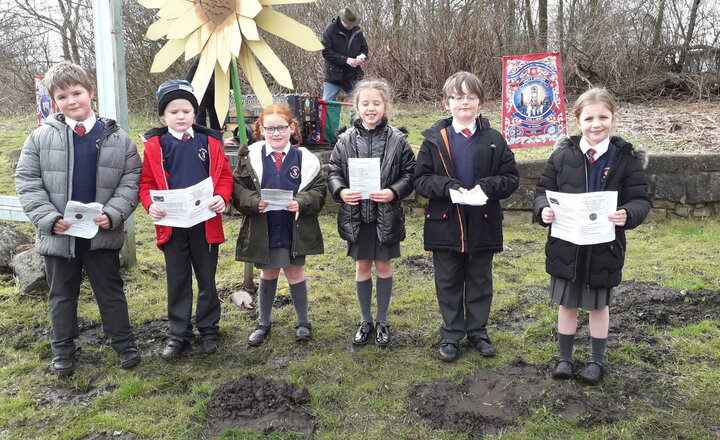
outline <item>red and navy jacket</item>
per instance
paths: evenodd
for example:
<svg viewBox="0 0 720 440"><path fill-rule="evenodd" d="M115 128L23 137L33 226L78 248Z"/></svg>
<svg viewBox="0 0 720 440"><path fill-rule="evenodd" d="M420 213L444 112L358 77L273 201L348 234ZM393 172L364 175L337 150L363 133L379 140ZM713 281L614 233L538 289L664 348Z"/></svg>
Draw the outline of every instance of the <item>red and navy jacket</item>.
<svg viewBox="0 0 720 440"><path fill-rule="evenodd" d="M160 139L169 129L165 126L150 130L146 134L143 167L140 180L139 191L140 201L147 212L152 202L150 195L150 190L167 190L169 173L163 166L163 157ZM233 178L227 157L222 146L222 134L215 130L193 124L193 130L206 135L208 139L208 149L210 157L209 174L213 183L215 195L220 195L229 205L233 186ZM206 239L209 244L223 243L225 239L222 223L222 214L218 214L205 222ZM155 225L156 231L157 246L161 248L170 238L172 231L172 227L168 226Z"/></svg>

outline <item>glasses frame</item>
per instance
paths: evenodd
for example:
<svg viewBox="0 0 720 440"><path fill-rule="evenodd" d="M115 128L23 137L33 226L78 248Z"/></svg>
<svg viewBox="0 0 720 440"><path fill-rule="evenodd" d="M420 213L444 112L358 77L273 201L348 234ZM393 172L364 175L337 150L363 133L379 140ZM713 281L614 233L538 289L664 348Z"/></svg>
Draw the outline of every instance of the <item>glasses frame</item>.
<svg viewBox="0 0 720 440"><path fill-rule="evenodd" d="M449 98L454 100L455 101L461 102L466 100L469 102L474 102L479 101L479 96L475 95L450 95Z"/></svg>
<svg viewBox="0 0 720 440"><path fill-rule="evenodd" d="M264 126L262 127L266 134L271 134L277 133L281 134L285 134L289 128L292 124L288 124L283 126L282 125L274 126Z"/></svg>

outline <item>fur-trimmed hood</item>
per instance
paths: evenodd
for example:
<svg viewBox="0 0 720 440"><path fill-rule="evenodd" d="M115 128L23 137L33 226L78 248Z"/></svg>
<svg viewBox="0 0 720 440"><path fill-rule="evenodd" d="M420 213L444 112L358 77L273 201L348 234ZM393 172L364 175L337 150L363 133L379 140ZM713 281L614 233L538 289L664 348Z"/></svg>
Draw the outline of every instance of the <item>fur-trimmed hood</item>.
<svg viewBox="0 0 720 440"><path fill-rule="evenodd" d="M635 147L630 143L618 136L610 136L610 143L619 148L630 148L630 156L637 158L641 162L643 169L646 169L649 162L649 154L645 148L641 147ZM564 135L558 138L553 148L555 151L564 148L568 148L575 147L579 149L579 145L581 136L568 136Z"/></svg>

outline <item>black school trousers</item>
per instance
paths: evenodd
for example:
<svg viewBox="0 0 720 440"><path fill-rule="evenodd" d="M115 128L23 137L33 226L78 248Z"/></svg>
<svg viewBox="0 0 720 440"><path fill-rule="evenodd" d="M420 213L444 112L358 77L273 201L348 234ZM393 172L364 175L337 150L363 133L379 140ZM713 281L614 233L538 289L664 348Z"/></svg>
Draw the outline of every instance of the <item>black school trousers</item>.
<svg viewBox="0 0 720 440"><path fill-rule="evenodd" d="M492 270L493 251L482 251L474 253L465 253L446 250L434 250L433 258L436 292L442 318L442 324L440 328L441 338L460 342L466 335L471 342L480 339L488 339L486 327L488 320L493 295Z"/></svg>
<svg viewBox="0 0 720 440"><path fill-rule="evenodd" d="M104 333L115 351L121 353L135 346L133 331L130 323L127 303L124 291L124 282L120 274L119 250L102 249L90 250L90 239L75 237L75 258L44 256L47 279L50 287L49 304L52 328L50 334L51 349L54 356L71 357L75 351L75 340L79 335L77 312L80 289L84 270L87 275L99 309Z"/></svg>
<svg viewBox="0 0 720 440"><path fill-rule="evenodd" d="M194 272L198 287L195 320L195 325L203 338L214 339L218 337L221 308L216 289L215 279L219 244L208 244L205 233L205 223L202 222L189 228L173 227L170 239L163 246L166 265L169 330L171 339L184 343L191 343L194 337L192 321L193 287L192 276Z"/></svg>

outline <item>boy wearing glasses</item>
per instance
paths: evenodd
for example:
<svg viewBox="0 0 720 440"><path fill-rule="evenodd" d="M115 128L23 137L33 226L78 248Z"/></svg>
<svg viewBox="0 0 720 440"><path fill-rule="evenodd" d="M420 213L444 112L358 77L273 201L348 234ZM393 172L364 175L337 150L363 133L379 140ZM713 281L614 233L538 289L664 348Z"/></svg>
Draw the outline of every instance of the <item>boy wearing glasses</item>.
<svg viewBox="0 0 720 440"><path fill-rule="evenodd" d="M510 196L519 186L519 175L513 154L499 132L490 128L488 120L479 114L484 94L479 78L468 72L457 72L446 80L443 90L443 104L452 114L451 118L440 120L421 134L425 137L416 161L414 180L416 191L430 200L426 209L424 232L424 248L433 253L436 293L442 317L439 357L442 361L454 362L460 354L460 341L464 338L485 357L493 357L496 353L486 329L493 294L492 279L492 260L494 254L501 251L503 246L502 223L503 216L499 201ZM451 192L466 199L455 204Z"/></svg>
<svg viewBox="0 0 720 440"><path fill-rule="evenodd" d="M140 200L154 222L160 221L167 214L154 203L149 190L167 190L187 188L209 178L213 186L213 195L207 207L217 215L188 228L155 225L158 246L165 256L168 298L169 341L162 354L162 358L168 361L178 359L191 345L194 337L191 319L193 298L192 275L194 271L198 287L195 324L202 339L202 351L207 354L215 353L219 346L219 324L221 309L216 289L215 280L219 244L225 241L221 215L230 199L233 183L232 173L222 145L222 133L193 123L198 104L191 84L183 80L168 80L160 86L156 94L159 113L168 125L152 129L146 133L143 168L140 183Z"/></svg>

